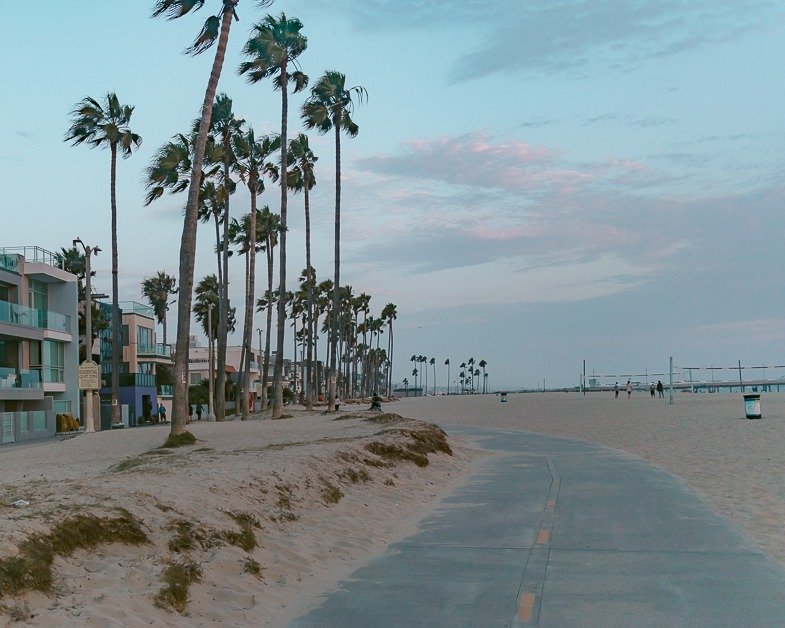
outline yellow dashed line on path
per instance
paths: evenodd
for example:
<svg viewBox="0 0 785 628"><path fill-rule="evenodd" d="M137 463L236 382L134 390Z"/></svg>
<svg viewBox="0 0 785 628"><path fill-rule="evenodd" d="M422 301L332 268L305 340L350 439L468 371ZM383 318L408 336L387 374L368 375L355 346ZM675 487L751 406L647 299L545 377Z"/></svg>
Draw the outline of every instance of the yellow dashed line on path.
<svg viewBox="0 0 785 628"><path fill-rule="evenodd" d="M525 592L521 594L519 606L518 618L521 623L528 623L532 618L535 601L535 594L533 593Z"/></svg>
<svg viewBox="0 0 785 628"><path fill-rule="evenodd" d="M538 531L536 543L539 545L547 545L550 541L550 531L547 529L541 529Z"/></svg>

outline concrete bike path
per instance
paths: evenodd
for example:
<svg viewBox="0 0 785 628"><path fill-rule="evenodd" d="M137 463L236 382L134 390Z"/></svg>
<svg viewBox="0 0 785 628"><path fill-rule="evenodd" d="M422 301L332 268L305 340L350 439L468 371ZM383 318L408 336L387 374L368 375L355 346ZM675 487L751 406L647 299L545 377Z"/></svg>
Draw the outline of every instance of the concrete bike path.
<svg viewBox="0 0 785 628"><path fill-rule="evenodd" d="M391 546L385 555L358 569L316 608L289 625L297 626L785 626L785 568L764 553L729 522L715 513L678 478L626 453L578 441L521 432L445 426L449 433L475 439L485 449L508 454L490 458L480 471L443 500L431 516L421 522L419 533Z"/></svg>

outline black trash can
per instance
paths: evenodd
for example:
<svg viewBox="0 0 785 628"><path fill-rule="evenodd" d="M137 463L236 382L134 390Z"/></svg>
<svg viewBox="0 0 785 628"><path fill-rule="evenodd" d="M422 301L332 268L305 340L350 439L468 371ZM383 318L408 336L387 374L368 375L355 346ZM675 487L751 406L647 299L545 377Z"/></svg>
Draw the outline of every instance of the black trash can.
<svg viewBox="0 0 785 628"><path fill-rule="evenodd" d="M743 394L744 401L745 415L747 419L761 419L762 417L760 397L760 393Z"/></svg>

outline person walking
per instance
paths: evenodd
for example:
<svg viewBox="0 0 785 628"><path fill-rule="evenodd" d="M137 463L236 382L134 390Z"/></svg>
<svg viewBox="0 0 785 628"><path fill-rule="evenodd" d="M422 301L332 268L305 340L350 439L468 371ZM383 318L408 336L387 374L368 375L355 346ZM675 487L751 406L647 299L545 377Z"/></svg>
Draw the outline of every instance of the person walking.
<svg viewBox="0 0 785 628"><path fill-rule="evenodd" d="M197 403L199 404L196 404L196 409L197 421L201 421L202 418L203 408L201 403Z"/></svg>
<svg viewBox="0 0 785 628"><path fill-rule="evenodd" d="M159 406L158 408L159 420L164 423L166 422L166 409L162 402Z"/></svg>
<svg viewBox="0 0 785 628"><path fill-rule="evenodd" d="M658 382L656 388L659 395L659 398L664 398L664 387L660 379Z"/></svg>
<svg viewBox="0 0 785 628"><path fill-rule="evenodd" d="M614 385L614 394L615 398L618 398L619 394L619 385L617 380Z"/></svg>
<svg viewBox="0 0 785 628"><path fill-rule="evenodd" d="M651 383L650 388L650 395L653 399L655 396L655 387L654 383Z"/></svg>
<svg viewBox="0 0 785 628"><path fill-rule="evenodd" d="M629 399L631 398L631 394L633 389L633 387L630 380L628 380L626 385L627 397Z"/></svg>

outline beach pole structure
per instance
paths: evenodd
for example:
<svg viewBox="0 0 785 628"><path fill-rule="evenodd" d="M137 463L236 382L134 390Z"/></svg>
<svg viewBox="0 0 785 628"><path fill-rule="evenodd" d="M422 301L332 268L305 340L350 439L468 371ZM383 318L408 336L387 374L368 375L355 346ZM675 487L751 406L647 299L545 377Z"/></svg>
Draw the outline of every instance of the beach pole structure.
<svg viewBox="0 0 785 628"><path fill-rule="evenodd" d="M91 256L96 255L102 250L98 247L91 247L84 244L80 237L78 237L72 241L75 248L79 244L83 248L85 255L85 272L86 276L85 297L85 361L92 362L92 305L91 282ZM86 433L91 433L95 432L95 428L93 412L93 391L90 387L85 390L85 416L84 420Z"/></svg>
<svg viewBox="0 0 785 628"><path fill-rule="evenodd" d="M745 392L745 387L743 382L742 373L742 368L740 360L738 362L739 380L742 394L743 393Z"/></svg>
<svg viewBox="0 0 785 628"><path fill-rule="evenodd" d="M583 373L582 386L582 390L584 397L586 394L586 361L584 358L583 363Z"/></svg>
<svg viewBox="0 0 785 628"><path fill-rule="evenodd" d="M674 357L670 356L669 367L669 404L673 404L673 358Z"/></svg>

